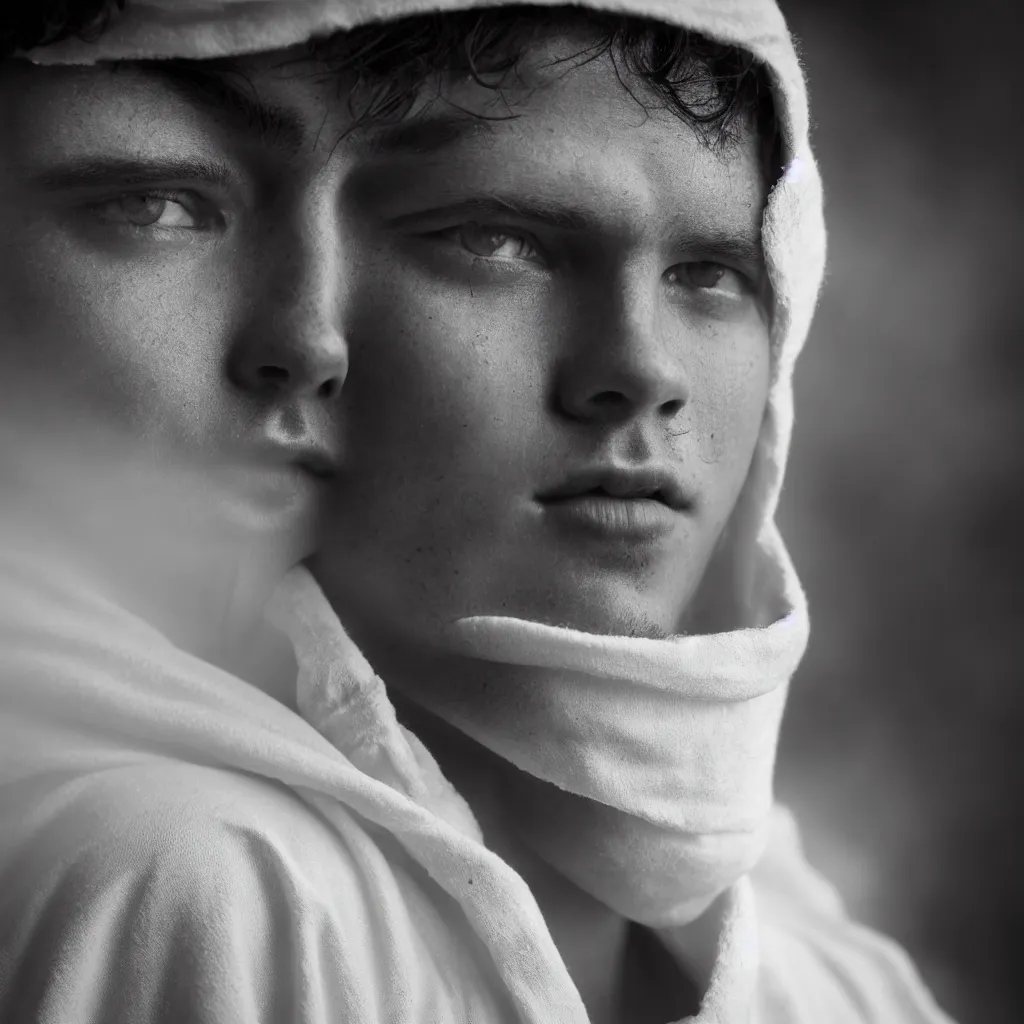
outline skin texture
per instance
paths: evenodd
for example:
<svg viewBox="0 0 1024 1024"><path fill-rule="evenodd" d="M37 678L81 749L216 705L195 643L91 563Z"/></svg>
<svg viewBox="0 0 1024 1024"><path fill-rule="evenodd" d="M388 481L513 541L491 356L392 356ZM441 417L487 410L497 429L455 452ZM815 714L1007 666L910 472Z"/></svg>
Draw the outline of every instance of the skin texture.
<svg viewBox="0 0 1024 1024"><path fill-rule="evenodd" d="M174 623L181 641L209 658L226 630L239 634L277 567L307 555L314 504L322 499L324 530L312 567L348 628L391 689L397 706L475 810L489 843L526 877L596 1024L612 1020L625 923L543 863L518 839L506 794L513 782L522 805L545 798L546 785L520 775L419 711L415 698L440 674L480 672L445 651L444 629L459 616L502 613L600 632L665 636L678 628L744 481L764 412L769 370L766 283L757 250L765 190L753 138L715 155L667 111L640 109L605 58L575 69L544 67L548 57L578 50L584 40L559 34L542 46L503 99L470 83L452 82L409 121L423 127L463 109L518 118L460 131L420 132L415 150L378 128L337 141L349 125L336 82L270 54L241 60L249 94L284 116L273 130L139 69L5 69L0 80L0 338L0 368L20 401L0 406L2 437L46 437L63 457L89 442L90 480L114 480L126 457L159 470L126 507L123 488L105 487L90 544L117 568L123 591ZM669 534L643 546L596 539L555 527L536 497L577 470L611 462L668 469L689 499ZM324 494L304 480L253 492L238 453L269 437L310 443L331 454L337 474ZM206 161L217 172L160 174L145 187L110 172L88 188L39 184L68 162L85 158ZM583 223L554 225L533 215L465 208L498 195L517 206L538 200ZM20 479L27 494L42 485L35 464ZM192 546L164 543L183 522ZM255 586L240 568L262 564Z"/></svg>
<svg viewBox="0 0 1024 1024"><path fill-rule="evenodd" d="M350 375L343 399L346 436L356 438L332 494L328 529L314 566L349 626L369 645L392 649L397 638L429 655L449 621L470 614L503 614L569 625L594 632L668 634L676 630L747 474L767 395L769 356L762 269L756 259L727 261L712 289L690 283L714 279L712 237L757 245L765 191L752 138L720 158L667 111L643 112L604 59L576 69L542 67L549 58L578 49L565 39L539 51L522 87L505 93L516 119L478 127L435 153L376 157L355 147L343 201L354 247L345 333L350 351ZM594 541L556 529L535 497L583 467L610 463L667 467L681 481L692 503L668 537L644 546ZM460 205L498 194L520 206L538 199L587 219L586 230L557 229L529 217L460 209ZM450 87L446 97L461 108L502 116L508 109L473 83Z"/></svg>

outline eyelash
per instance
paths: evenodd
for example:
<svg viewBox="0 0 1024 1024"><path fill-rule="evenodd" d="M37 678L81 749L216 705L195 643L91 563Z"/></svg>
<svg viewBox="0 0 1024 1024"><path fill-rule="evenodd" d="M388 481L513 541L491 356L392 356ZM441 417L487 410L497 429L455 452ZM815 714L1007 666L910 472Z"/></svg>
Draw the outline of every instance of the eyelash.
<svg viewBox="0 0 1024 1024"><path fill-rule="evenodd" d="M531 234L522 230L501 225L467 222L436 232L434 236L458 244L475 260L498 266L505 264L521 262L525 263L547 265L540 242ZM474 252L466 243L463 237L464 233L474 229L486 234L521 240L536 254L536 258L489 256Z"/></svg>
<svg viewBox="0 0 1024 1024"><path fill-rule="evenodd" d="M668 275L672 284L678 283L685 288L690 288L699 293L720 298L744 295L750 291L751 285L748 277L740 271L723 263L711 260L695 260L677 264L669 270ZM678 280L680 275L676 272L676 267L689 268L712 268L722 272L713 286L690 285ZM738 287L734 290L716 288L719 282L731 274L738 283Z"/></svg>
<svg viewBox="0 0 1024 1024"><path fill-rule="evenodd" d="M199 223L193 227L134 224L127 220L106 220L105 223L119 230L133 234L150 236L161 233L165 235L202 231L211 226L217 220L209 212L200 209L204 202L196 193L185 190L171 190L156 188L149 188L142 190L125 192L87 205L90 212L101 219L104 210L116 204L133 199L154 199L173 203L181 207Z"/></svg>

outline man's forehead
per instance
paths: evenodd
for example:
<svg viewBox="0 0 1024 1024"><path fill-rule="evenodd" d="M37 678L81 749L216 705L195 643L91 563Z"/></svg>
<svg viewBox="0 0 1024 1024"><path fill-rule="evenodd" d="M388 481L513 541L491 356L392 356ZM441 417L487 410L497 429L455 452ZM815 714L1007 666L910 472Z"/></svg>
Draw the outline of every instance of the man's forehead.
<svg viewBox="0 0 1024 1024"><path fill-rule="evenodd" d="M546 99L553 93L570 102L569 118L578 130L602 128L616 99L629 98L628 122L639 123L666 112L663 100L644 81L628 81L628 74L609 53L589 53L587 32L571 25L548 27L532 35L516 65L498 74L454 72L443 76L427 74L409 96L406 112L382 122L373 116L364 120L370 130L360 133L361 142L381 151L426 155L486 132L488 127L525 116L534 121L551 113ZM305 137L364 123L360 115L369 111L367 101L390 83L363 79L349 64L302 45L286 50L207 61L161 60L136 64L143 73L160 79L182 96L229 118L234 125L297 148ZM661 117L666 141L692 129L672 115ZM585 79L585 89L559 89L561 83ZM690 97L698 108L709 98L703 94Z"/></svg>
<svg viewBox="0 0 1024 1024"><path fill-rule="evenodd" d="M328 100L326 93L307 80L306 85L299 85L296 73L289 77L281 55L274 54L234 60L204 61L156 61L134 64L132 70L138 75L164 88L211 115L230 129L286 152L298 152L306 145L316 126L318 106L323 109Z"/></svg>
<svg viewBox="0 0 1024 1024"><path fill-rule="evenodd" d="M610 70L610 81L601 70L587 66L557 80L549 90L534 91L522 102L508 104L500 116L485 119L468 112L463 104L434 103L428 111L402 122L367 130L362 146L366 165L362 176L370 191L444 196L459 193L494 199L492 213L528 209L528 217L572 230L590 231L620 215L621 230L658 220L665 235L685 233L685 224L700 225L720 235L732 234L750 250L759 249L760 218L766 189L755 138L752 132L724 151L711 150L688 125L666 109L647 110L637 103Z"/></svg>

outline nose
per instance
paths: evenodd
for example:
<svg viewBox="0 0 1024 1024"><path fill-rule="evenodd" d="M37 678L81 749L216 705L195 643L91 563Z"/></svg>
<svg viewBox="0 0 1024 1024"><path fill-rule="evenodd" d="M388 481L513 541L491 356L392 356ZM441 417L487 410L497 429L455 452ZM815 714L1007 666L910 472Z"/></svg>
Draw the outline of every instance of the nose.
<svg viewBox="0 0 1024 1024"><path fill-rule="evenodd" d="M659 310L657 300L638 287L620 295L610 310L607 303L591 304L584 320L575 327L571 349L559 368L555 390L555 400L559 413L577 422L615 424L651 415L667 423L685 407L690 397L690 384L686 368L685 327L673 311Z"/></svg>
<svg viewBox="0 0 1024 1024"><path fill-rule="evenodd" d="M242 330L238 334L228 357L228 375L236 387L249 394L277 402L297 398L332 399L339 394L348 371L348 347L341 327L340 294L342 275L335 247L321 238L312 244L308 241L292 246L290 253L282 244L275 245L276 258L270 271L255 285L257 299Z"/></svg>
<svg viewBox="0 0 1024 1024"><path fill-rule="evenodd" d="M250 346L233 361L232 379L243 391L263 398L282 399L293 397L309 397L328 400L339 394L347 372L347 349L340 332L326 325L317 325L301 331L264 330L265 340L262 344Z"/></svg>

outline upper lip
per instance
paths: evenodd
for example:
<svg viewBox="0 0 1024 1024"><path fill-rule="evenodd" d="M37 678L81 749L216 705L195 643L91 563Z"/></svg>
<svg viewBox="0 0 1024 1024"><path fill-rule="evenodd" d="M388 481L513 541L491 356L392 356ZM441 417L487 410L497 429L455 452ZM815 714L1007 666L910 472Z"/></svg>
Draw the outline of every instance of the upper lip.
<svg viewBox="0 0 1024 1024"><path fill-rule="evenodd" d="M668 470L656 467L633 468L618 466L605 466L582 471L569 476L562 484L537 496L542 501L551 501L570 498L592 493L603 493L607 496L626 499L633 498L644 498L658 500L674 510L680 511L689 507L691 503L680 481Z"/></svg>

